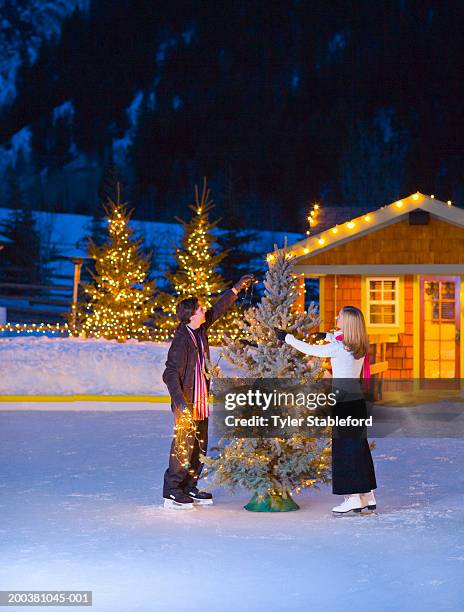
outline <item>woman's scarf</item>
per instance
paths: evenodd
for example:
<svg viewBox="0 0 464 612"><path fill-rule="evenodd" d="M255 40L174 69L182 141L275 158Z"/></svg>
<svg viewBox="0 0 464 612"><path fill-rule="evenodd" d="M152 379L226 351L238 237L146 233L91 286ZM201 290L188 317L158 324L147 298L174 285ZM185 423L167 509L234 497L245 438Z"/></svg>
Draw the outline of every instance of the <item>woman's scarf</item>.
<svg viewBox="0 0 464 612"><path fill-rule="evenodd" d="M362 375L363 379L370 379L370 364L369 353L367 352L364 357L364 360L362 370ZM342 332L340 332L336 335L334 335L335 340L343 341L344 336Z"/></svg>
<svg viewBox="0 0 464 612"><path fill-rule="evenodd" d="M196 337L192 330L187 326L188 330L197 350L197 356L195 368L194 400L193 407L193 416L194 420L202 420L208 418L209 414L209 397L205 373L205 363L204 348L201 336L199 336L201 351L199 349Z"/></svg>

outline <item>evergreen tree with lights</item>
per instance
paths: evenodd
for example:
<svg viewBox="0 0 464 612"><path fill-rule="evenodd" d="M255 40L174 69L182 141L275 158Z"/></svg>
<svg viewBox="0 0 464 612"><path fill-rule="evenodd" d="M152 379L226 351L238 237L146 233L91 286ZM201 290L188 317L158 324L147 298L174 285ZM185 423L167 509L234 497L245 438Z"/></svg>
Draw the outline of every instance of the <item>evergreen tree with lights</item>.
<svg viewBox="0 0 464 612"><path fill-rule="evenodd" d="M105 208L108 224L108 232L107 241L98 247L90 238L88 248L88 255L95 261L95 270L92 274L92 281L83 285L83 290L88 299L79 302L76 311L71 313L70 320L73 334L99 338L114 339L123 342L131 338L150 339L153 330L146 323L152 318L156 305L154 297L154 283L147 280L149 265L148 257L141 255L141 239L136 240L129 225L132 212L127 211L127 205L120 202L120 191L118 186L116 201L109 199Z"/></svg>
<svg viewBox="0 0 464 612"><path fill-rule="evenodd" d="M233 489L239 485L255 493L245 508L252 511L286 511L299 509L291 496L292 492L328 481L330 466L330 444L328 438L314 438L302 433L296 433L287 438L223 438L218 443L216 456L203 458L214 485L224 485ZM297 380L303 385L323 376L319 359L304 357L289 345L280 343L276 338L273 328L287 329L289 333L307 339L310 332L319 322L316 306L312 303L306 312L298 312L295 306L298 290L292 270L292 255L285 249L277 250L268 258L269 268L265 277L265 292L260 304L246 311L240 325L246 341L227 338L222 355L232 364L244 372L244 377L249 379L264 378L283 378Z"/></svg>
<svg viewBox="0 0 464 612"><path fill-rule="evenodd" d="M204 180L201 197L197 186L195 186L195 203L189 206L193 213L191 219L187 222L177 218L183 225L183 234L180 246L175 250L176 270L166 275L172 287L173 295L163 292L158 295L158 302L162 310L155 318L158 340L167 340L172 337L178 325L178 321L175 314L177 302L188 297L196 297L206 309L210 307L214 300L228 287L218 269L227 252L220 252L214 231L219 221L210 221L209 215L214 206ZM209 329L209 341L211 345L222 344L225 334L236 339L239 334L239 309L235 305Z"/></svg>

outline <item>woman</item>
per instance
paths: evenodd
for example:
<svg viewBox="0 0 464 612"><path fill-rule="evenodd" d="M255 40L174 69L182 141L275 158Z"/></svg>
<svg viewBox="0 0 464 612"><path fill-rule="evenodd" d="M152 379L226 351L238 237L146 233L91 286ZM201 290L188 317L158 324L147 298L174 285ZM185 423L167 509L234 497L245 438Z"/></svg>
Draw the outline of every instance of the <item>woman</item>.
<svg viewBox="0 0 464 612"><path fill-rule="evenodd" d="M361 435L363 428L351 428L351 433L340 430L340 434L349 433L351 437L332 436L332 479L333 493L347 496L344 501L331 510L336 514L343 514L351 512L360 512L365 509L373 510L377 507L373 489L377 488L374 467L367 437ZM327 333L324 338L330 342L324 345L311 345L298 339L282 330L276 330L277 337L303 353L322 358L330 358L334 379L359 379L362 369L364 377L368 377L368 357L369 343L363 314L357 307L346 306L341 309L337 318L337 326L340 331L335 334ZM365 400L363 398L352 401L338 403L336 407L338 415L347 414L354 416L367 415Z"/></svg>

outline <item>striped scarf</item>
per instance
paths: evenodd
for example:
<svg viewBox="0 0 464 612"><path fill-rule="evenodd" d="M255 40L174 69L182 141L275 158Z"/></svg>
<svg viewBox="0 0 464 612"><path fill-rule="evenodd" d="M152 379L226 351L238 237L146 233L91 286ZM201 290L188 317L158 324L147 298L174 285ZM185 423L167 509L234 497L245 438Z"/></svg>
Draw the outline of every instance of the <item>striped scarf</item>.
<svg viewBox="0 0 464 612"><path fill-rule="evenodd" d="M200 335L199 337L201 353L199 349L196 337L192 330L187 325L187 328L197 350L197 356L195 368L194 400L193 409L193 416L194 420L202 420L208 418L209 414L209 400L205 372L205 360L203 343Z"/></svg>
<svg viewBox="0 0 464 612"><path fill-rule="evenodd" d="M362 373L363 379L370 379L370 364L369 353L366 353L364 360L362 369ZM338 332L337 335L334 335L335 339L340 341L344 341L343 340L344 337L342 332Z"/></svg>

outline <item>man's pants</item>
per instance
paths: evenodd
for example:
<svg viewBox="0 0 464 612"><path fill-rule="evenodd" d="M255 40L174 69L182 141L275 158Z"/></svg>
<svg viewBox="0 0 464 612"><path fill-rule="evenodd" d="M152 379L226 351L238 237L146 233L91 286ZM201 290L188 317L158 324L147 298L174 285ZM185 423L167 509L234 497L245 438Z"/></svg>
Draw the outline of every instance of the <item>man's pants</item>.
<svg viewBox="0 0 464 612"><path fill-rule="evenodd" d="M180 490L187 491L197 486L197 482L204 464L200 462L200 453L206 454L208 439L208 419L192 421L195 425L195 433L177 432L177 438L174 436L171 446L169 462L169 466L165 473L163 491L164 498ZM178 415L177 411L174 415L177 423ZM184 461L190 465L183 465Z"/></svg>

